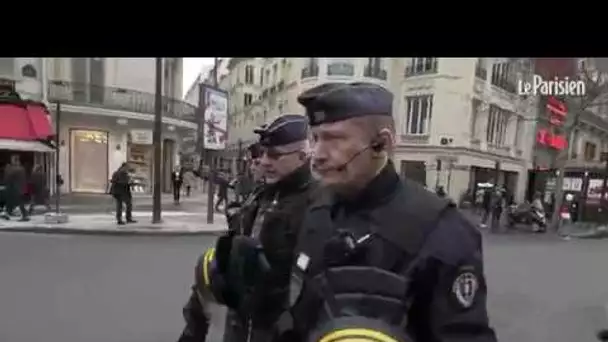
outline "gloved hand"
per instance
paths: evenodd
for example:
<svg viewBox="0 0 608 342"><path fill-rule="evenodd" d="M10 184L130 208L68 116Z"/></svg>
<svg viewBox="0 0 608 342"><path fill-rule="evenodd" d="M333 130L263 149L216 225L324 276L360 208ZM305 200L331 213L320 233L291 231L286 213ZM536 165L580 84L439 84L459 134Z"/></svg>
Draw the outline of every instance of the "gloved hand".
<svg viewBox="0 0 608 342"><path fill-rule="evenodd" d="M215 253L215 258L217 262L218 271L222 274L227 275L229 269L233 240L236 235L235 231L230 230L225 234L219 237L216 242Z"/></svg>
<svg viewBox="0 0 608 342"><path fill-rule="evenodd" d="M230 282L231 286L234 290L235 295L238 299L238 305L237 311L244 315L248 315L254 312L260 298L259 293L260 286L263 286L265 277L270 268L262 249L260 242L258 240L246 236L238 235L233 238L231 247L230 264L228 268L227 282Z"/></svg>
<svg viewBox="0 0 608 342"><path fill-rule="evenodd" d="M234 201L227 204L225 210L225 214L227 219L229 220L238 214L240 210L242 207L242 203L235 201Z"/></svg>
<svg viewBox="0 0 608 342"><path fill-rule="evenodd" d="M260 277L270 270L270 266L263 252L263 248L258 240L247 236L239 235L233 237L231 243L230 257L228 277L235 280L247 287L252 286L257 282Z"/></svg>

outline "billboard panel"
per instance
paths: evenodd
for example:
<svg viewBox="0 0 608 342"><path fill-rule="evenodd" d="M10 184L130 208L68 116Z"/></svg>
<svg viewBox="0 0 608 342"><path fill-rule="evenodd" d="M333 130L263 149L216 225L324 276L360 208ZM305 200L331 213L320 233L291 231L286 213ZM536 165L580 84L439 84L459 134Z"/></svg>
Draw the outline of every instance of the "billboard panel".
<svg viewBox="0 0 608 342"><path fill-rule="evenodd" d="M199 124L199 139L203 139L199 145L201 148L213 150L222 150L226 148L227 134L228 97L227 92L201 83L200 87L199 108L199 117L197 120Z"/></svg>

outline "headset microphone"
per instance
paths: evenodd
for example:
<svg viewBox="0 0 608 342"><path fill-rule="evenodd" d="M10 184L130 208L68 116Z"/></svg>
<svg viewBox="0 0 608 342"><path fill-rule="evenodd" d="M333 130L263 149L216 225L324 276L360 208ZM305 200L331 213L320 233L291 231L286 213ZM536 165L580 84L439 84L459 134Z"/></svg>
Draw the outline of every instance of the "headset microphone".
<svg viewBox="0 0 608 342"><path fill-rule="evenodd" d="M341 172L345 171L347 167L353 160L366 151L371 148L372 148L372 145L369 145L364 148L353 154L347 161L340 165L335 167L334 169L339 172Z"/></svg>
<svg viewBox="0 0 608 342"><path fill-rule="evenodd" d="M344 163L334 168L336 171L341 172L345 171L347 167L353 160L366 151L370 149L372 149L377 152L381 151L384 147L384 143L380 141L375 141L377 142L373 142L364 148L355 153Z"/></svg>

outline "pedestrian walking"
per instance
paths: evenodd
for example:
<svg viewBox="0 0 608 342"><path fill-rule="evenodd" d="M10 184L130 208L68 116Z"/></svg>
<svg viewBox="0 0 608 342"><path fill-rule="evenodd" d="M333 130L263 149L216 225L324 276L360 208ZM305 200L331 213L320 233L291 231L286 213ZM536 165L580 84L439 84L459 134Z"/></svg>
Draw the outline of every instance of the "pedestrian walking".
<svg viewBox="0 0 608 342"><path fill-rule="evenodd" d="M494 232L500 229L500 223L503 211L505 204L505 200L503 192L500 188L496 188L493 193L491 201L491 221L490 230Z"/></svg>
<svg viewBox="0 0 608 342"><path fill-rule="evenodd" d="M32 215L34 208L38 205L44 205L47 211L50 211L51 209L49 202L49 190L47 184L47 178L41 165L36 165L34 168L30 177L29 186L30 184L30 194L31 196L29 209L28 211L29 215Z"/></svg>
<svg viewBox="0 0 608 342"><path fill-rule="evenodd" d="M196 178L194 174L191 170L185 170L183 173L183 185L185 189L185 193L186 197L190 197L191 195L192 188L196 182Z"/></svg>
<svg viewBox="0 0 608 342"><path fill-rule="evenodd" d="M4 181L6 189L5 188L6 199L6 212L5 219L10 219L10 215L17 206L21 213L21 217L20 221L30 221L25 208L25 197L27 184L26 177L26 173L24 168L21 164L19 155L11 155L11 163L5 168Z"/></svg>
<svg viewBox="0 0 608 342"><path fill-rule="evenodd" d="M184 180L182 170L178 167L176 167L174 171L172 173L172 185L174 204L179 204L180 200L180 194L182 185Z"/></svg>
<svg viewBox="0 0 608 342"><path fill-rule="evenodd" d="M126 223L136 223L136 222L132 217L132 203L131 182L127 163L122 163L120 167L112 174L110 193L114 197L116 204L116 219L118 225L124 225L125 223L122 219L123 204L125 208Z"/></svg>
<svg viewBox="0 0 608 342"><path fill-rule="evenodd" d="M216 173L214 181L218 188L217 195L217 199L215 205L215 210L220 212L219 206L222 204L227 205L228 190L230 182L228 178L228 174L220 171Z"/></svg>

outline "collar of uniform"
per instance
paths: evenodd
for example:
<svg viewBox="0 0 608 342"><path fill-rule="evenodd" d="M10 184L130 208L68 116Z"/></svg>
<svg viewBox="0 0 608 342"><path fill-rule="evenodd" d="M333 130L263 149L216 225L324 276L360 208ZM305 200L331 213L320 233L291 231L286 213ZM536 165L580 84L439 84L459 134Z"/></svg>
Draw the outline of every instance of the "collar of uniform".
<svg viewBox="0 0 608 342"><path fill-rule="evenodd" d="M333 202L348 208L355 208L372 207L383 203L383 200L391 196L394 192L397 184L401 181L396 171L393 163L390 159L385 166L377 176L358 194L353 198L349 199L336 196Z"/></svg>
<svg viewBox="0 0 608 342"><path fill-rule="evenodd" d="M269 186L268 188L270 193L274 193L279 192L282 194L296 192L306 185L311 182L312 178L310 167L309 163L307 161L305 164L295 170L290 174L286 176L282 179L276 183Z"/></svg>

